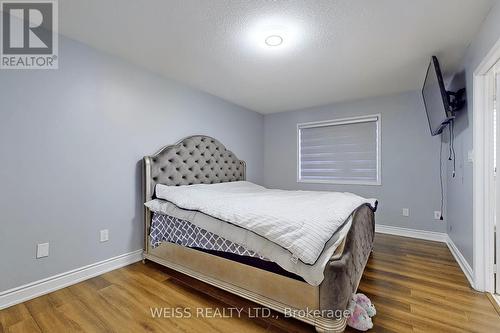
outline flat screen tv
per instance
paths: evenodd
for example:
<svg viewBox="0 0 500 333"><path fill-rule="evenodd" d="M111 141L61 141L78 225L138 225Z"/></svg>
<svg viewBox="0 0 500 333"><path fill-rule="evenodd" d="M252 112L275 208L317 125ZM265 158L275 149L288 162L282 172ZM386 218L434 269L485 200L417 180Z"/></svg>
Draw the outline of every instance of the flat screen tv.
<svg viewBox="0 0 500 333"><path fill-rule="evenodd" d="M426 77L422 91L423 98L431 133L433 136L440 134L450 121L454 119L454 113L450 104L450 98L445 86L437 57L433 56L428 68Z"/></svg>

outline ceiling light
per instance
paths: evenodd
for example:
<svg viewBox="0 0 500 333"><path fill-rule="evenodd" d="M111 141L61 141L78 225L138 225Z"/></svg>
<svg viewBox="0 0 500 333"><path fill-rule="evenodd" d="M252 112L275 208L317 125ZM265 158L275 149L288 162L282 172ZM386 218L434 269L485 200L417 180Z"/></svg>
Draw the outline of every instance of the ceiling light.
<svg viewBox="0 0 500 333"><path fill-rule="evenodd" d="M273 47L281 45L283 43L283 39L281 36L277 35L271 35L267 37L266 36L265 42L268 46L272 46Z"/></svg>
<svg viewBox="0 0 500 333"><path fill-rule="evenodd" d="M253 22L249 22L249 26L245 28L246 37L241 48L247 52L262 55L267 57L282 56L299 49L305 47L304 39L305 31L302 22L292 18L280 17L275 16L271 17L262 17Z"/></svg>

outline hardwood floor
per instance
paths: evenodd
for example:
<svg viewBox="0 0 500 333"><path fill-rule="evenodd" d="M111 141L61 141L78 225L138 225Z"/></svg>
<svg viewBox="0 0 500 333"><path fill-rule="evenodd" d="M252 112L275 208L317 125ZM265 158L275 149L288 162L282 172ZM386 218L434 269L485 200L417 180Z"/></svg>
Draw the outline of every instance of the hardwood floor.
<svg viewBox="0 0 500 333"><path fill-rule="evenodd" d="M151 263L137 263L18 305L0 311L0 332L196 332L314 332L313 327L292 319L285 319L275 312L271 318L250 318L257 314L251 311L242 313L241 317L204 319L195 317L195 309L192 318L152 318L150 307L190 309L203 308L226 315L231 307L251 309L255 304L155 264ZM445 244L377 234L374 251L363 276L359 291L368 295L375 304L378 312L374 320L374 332L500 332L500 317L486 295L472 290ZM346 332L356 332L348 328Z"/></svg>

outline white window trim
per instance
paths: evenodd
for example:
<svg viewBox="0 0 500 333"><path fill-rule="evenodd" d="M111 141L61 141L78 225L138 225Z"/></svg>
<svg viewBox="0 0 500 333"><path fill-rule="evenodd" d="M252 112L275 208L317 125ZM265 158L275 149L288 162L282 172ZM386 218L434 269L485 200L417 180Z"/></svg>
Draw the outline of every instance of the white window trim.
<svg viewBox="0 0 500 333"><path fill-rule="evenodd" d="M473 108L472 112L473 118L473 268L472 272L473 278L471 282L472 287L479 291L494 292L495 288L494 279L494 237L495 197L491 188L494 182L491 170L493 148L492 121L491 113L486 111L492 109L492 87L494 78L488 74L500 58L500 38L473 73Z"/></svg>
<svg viewBox="0 0 500 333"><path fill-rule="evenodd" d="M382 185L381 180L381 114L373 114L371 115L361 116L321 121L301 123L297 124L297 183L329 184L346 185L361 185L378 186ZM376 122L377 158L377 180L375 181L336 180L303 180L300 175L301 165L300 158L301 154L300 147L300 130L306 128L324 127L328 126L350 124L363 123L366 122Z"/></svg>

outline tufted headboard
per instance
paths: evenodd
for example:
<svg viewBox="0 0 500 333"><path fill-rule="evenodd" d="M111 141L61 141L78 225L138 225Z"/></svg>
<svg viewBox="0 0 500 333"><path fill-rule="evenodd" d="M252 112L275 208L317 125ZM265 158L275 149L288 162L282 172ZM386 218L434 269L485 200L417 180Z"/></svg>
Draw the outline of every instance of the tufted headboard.
<svg viewBox="0 0 500 333"><path fill-rule="evenodd" d="M217 140L209 136L195 135L183 139L176 144L165 146L153 156L144 156L144 171L143 176L144 202L155 199L155 184L162 184L174 186L197 184L206 184L246 180L246 165L244 161L238 159L235 154L228 150ZM144 214L145 223L144 244L145 251L149 252L149 243L148 238L152 214L149 209L145 207Z"/></svg>
<svg viewBox="0 0 500 333"><path fill-rule="evenodd" d="M185 138L176 144L163 147L160 151L153 155L144 157L144 180L145 200L148 201L154 198L155 184L163 184L173 186L197 184L203 183L206 184L246 180L246 167L245 162L238 159L235 154L228 150L217 140L209 136L198 135Z"/></svg>

